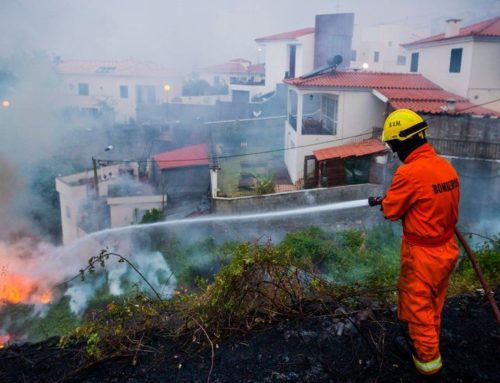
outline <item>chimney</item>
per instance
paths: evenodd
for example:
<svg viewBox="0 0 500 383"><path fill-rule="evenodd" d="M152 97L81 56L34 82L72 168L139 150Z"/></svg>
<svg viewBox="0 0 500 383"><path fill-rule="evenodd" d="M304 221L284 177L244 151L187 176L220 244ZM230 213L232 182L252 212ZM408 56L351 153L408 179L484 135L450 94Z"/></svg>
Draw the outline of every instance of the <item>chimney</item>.
<svg viewBox="0 0 500 383"><path fill-rule="evenodd" d="M446 109L448 113L452 114L456 112L456 100L454 99L447 99L447 105Z"/></svg>
<svg viewBox="0 0 500 383"><path fill-rule="evenodd" d="M461 19L450 19L446 20L446 24L447 22L445 33L445 38L448 38L453 37L458 35L460 31L460 23Z"/></svg>

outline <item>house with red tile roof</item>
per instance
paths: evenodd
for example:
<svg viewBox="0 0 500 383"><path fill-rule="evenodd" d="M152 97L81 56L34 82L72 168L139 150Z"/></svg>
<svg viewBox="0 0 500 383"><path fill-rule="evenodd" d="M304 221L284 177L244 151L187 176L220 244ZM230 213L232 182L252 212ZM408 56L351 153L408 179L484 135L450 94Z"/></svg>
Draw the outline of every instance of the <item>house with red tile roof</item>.
<svg viewBox="0 0 500 383"><path fill-rule="evenodd" d="M325 153L333 155L330 159L341 159L344 153L354 151L358 157L368 156L363 148L369 147L372 155L383 152L383 146L370 141L360 146L353 146L351 144L373 138L374 131L381 130L386 114L397 108L408 108L425 115L449 115L458 116L465 115L483 117L500 117L500 113L487 108L475 105L465 98L447 91L420 74L396 73L381 73L357 71L337 71L333 69L324 73L308 75L284 81L289 85L288 95L287 118L285 125L285 162L292 181L307 184L311 177L315 183L318 178L318 171L326 175L326 186L333 186L347 182L346 177L328 176L343 171L338 161L332 168L327 168ZM353 169L352 174L367 168L367 163L359 160L360 169ZM324 169L317 169L318 162L323 162ZM348 145L344 148L336 148L340 145Z"/></svg>
<svg viewBox="0 0 500 383"><path fill-rule="evenodd" d="M255 40L259 47L265 58L265 73L266 83L264 92L270 92L275 90L276 84L280 84L285 77L297 77L314 69L314 52L315 28L308 27L276 34L260 37Z"/></svg>
<svg viewBox="0 0 500 383"><path fill-rule="evenodd" d="M166 152L157 154L153 158L152 180L162 195L166 195L170 199L178 200L199 199L210 191L210 177L208 148L206 144L202 144L190 145Z"/></svg>
<svg viewBox="0 0 500 383"><path fill-rule="evenodd" d="M328 58L332 57L338 54L342 56L343 60L341 67L386 72L408 72L409 67L406 50L400 46L400 42L409 40L405 36L412 36L416 33L426 33L427 29L420 25L408 25L399 23L365 26L354 24L354 14L331 14L327 15L316 15L315 26L270 35L255 39L261 52L265 52L266 74L267 86L270 91L286 77L298 77L313 70L326 66Z"/></svg>
<svg viewBox="0 0 500 383"><path fill-rule="evenodd" d="M500 99L500 16L462 27L459 19L451 19L447 20L446 32L403 44L411 56L410 71L416 73L420 73L446 90L468 99L477 104L482 104L494 100ZM500 112L500 100L484 106Z"/></svg>
<svg viewBox="0 0 500 383"><path fill-rule="evenodd" d="M252 64L251 61L243 59L234 59L222 64L205 67L198 70L196 74L202 80L206 80L213 88L226 88L230 95L230 100L240 100L249 101L256 95L264 92L265 88L265 68L264 64Z"/></svg>
<svg viewBox="0 0 500 383"><path fill-rule="evenodd" d="M210 173L207 144L197 144L183 147L153 155L146 177L140 177L140 163L136 161L128 161L108 159L96 159L94 168L80 173L56 177L56 189L59 195L63 242L66 245L90 233L107 228L115 228L141 223L144 214L152 209L156 209L165 212L167 207L171 208L173 201L192 202L186 208L188 213L195 211L199 202L210 190L211 176L216 177L215 172Z"/></svg>
<svg viewBox="0 0 500 383"><path fill-rule="evenodd" d="M65 98L67 105L87 112L92 115L98 114L102 109L110 109L114 112L115 122L126 123L136 119L136 110L142 106L155 105L164 103L181 94L182 80L174 72L154 63L131 59L125 60L62 60L57 63L57 68L63 77L65 82L66 93Z"/></svg>

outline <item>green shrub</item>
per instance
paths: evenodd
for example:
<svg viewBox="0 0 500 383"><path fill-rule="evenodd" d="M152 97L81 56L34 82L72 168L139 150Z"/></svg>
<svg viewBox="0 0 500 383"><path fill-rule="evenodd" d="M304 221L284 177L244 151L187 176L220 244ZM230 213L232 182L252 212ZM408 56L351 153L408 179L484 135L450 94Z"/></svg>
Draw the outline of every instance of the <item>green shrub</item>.
<svg viewBox="0 0 500 383"><path fill-rule="evenodd" d="M166 256L179 258L173 264L186 275L184 279L199 289L193 293L188 293L183 289L179 289L170 301L152 299L143 293L127 297L121 302L108 304L97 311L92 320L85 323L60 341L63 346L73 342L85 342L88 355L98 359L119 352L137 354L139 341L148 331L157 334L160 330L166 338L184 334L195 342L204 342L203 333L207 334L207 338L219 340L235 331L248 331L262 323L304 315L304 303L312 300L330 304L357 305L361 296L376 296L382 298L394 299L394 288L399 271L399 233L384 225L367 232L353 230L332 234L315 227L287 234L279 245L255 243L227 243L218 247L213 239L197 242L189 246L182 246L175 241L170 243ZM486 244L477 251L477 255L486 276L494 287L498 285L500 265L500 240L496 239L493 244ZM452 289L472 288L478 284L468 261L464 259L459 265L454 276ZM218 265L220 269L211 282L205 275L204 265ZM180 259L188 259L190 255L199 260L201 253L209 263L181 263ZM323 270L323 275L317 273L319 264Z"/></svg>
<svg viewBox="0 0 500 383"><path fill-rule="evenodd" d="M491 289L500 285L500 236L495 236L492 241L484 242L479 249L475 251L475 255L486 280ZM450 294L457 294L477 289L482 287L469 259L463 250L458 262L456 270L451 280L450 289Z"/></svg>
<svg viewBox="0 0 500 383"><path fill-rule="evenodd" d="M143 216L140 223L142 224L153 223L163 221L163 214L161 210L159 209L154 208L146 211Z"/></svg>
<svg viewBox="0 0 500 383"><path fill-rule="evenodd" d="M334 257L336 246L332 239L332 236L323 231L319 227L312 226L304 230L287 233L286 235L279 245L280 248L287 254L294 258L301 260L310 259L317 267L322 267L327 260Z"/></svg>
<svg viewBox="0 0 500 383"><path fill-rule="evenodd" d="M256 194L259 195L270 194L274 193L275 189L275 187L274 176L270 175L255 175L256 182L255 183L254 189Z"/></svg>

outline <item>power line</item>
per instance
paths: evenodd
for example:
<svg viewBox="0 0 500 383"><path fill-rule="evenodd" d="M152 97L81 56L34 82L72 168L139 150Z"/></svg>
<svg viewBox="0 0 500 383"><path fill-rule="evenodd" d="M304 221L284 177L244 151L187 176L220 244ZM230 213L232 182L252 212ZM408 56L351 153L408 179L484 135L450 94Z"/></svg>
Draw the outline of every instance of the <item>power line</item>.
<svg viewBox="0 0 500 383"><path fill-rule="evenodd" d="M161 163L183 162L200 161L208 161L216 159L224 159L245 157L249 156L281 152L294 149L298 149L316 146L360 137L370 134L373 131L366 131L366 132L347 137L339 138L321 142L291 147L287 147L257 152L235 154L231 155L197 158L182 159L160 160L148 160L150 159L142 160L96 160L99 162L104 162L108 164L129 163L154 163L152 162ZM499 98L483 103L474 105L460 110L459 112L463 112L472 109L486 105L500 101L500 98ZM439 115L434 115L425 120L427 122L439 117Z"/></svg>
<svg viewBox="0 0 500 383"><path fill-rule="evenodd" d="M354 138L365 136L371 133L371 131L366 131L366 132L351 136L342 138L339 138L321 142L322 143L315 143L304 145L297 146L293 147L286 147L278 149L274 149L263 151L258 152L244 153L222 156L207 157L184 159L158 160L154 161L158 163L169 162L177 162L196 161L200 161L216 159L223 159L243 157L255 155L265 154L303 148L315 146ZM151 160L98 160L107 163L131 163L133 162L142 163L154 162Z"/></svg>

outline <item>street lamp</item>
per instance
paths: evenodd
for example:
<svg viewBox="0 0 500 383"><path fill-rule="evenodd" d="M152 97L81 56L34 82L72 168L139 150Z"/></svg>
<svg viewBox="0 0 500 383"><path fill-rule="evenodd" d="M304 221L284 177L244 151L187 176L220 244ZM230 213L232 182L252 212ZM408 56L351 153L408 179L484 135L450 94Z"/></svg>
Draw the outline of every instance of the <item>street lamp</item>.
<svg viewBox="0 0 500 383"><path fill-rule="evenodd" d="M99 182L98 178L97 169L98 159L97 159L94 157L92 157L93 169L94 178L94 182L95 186L97 200L99 197ZM109 151L113 149L113 145L109 145L103 150L105 151Z"/></svg>
<svg viewBox="0 0 500 383"><path fill-rule="evenodd" d="M168 94L171 90L172 88L170 87L172 86L167 83L165 83L163 87L164 93L165 91L166 99L166 119L168 123L169 105L168 104Z"/></svg>
<svg viewBox="0 0 500 383"><path fill-rule="evenodd" d="M260 64L261 54L262 50L263 50L261 46L260 45L257 49L257 63L255 64Z"/></svg>

